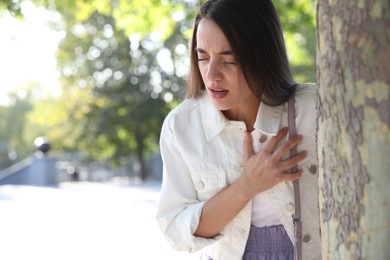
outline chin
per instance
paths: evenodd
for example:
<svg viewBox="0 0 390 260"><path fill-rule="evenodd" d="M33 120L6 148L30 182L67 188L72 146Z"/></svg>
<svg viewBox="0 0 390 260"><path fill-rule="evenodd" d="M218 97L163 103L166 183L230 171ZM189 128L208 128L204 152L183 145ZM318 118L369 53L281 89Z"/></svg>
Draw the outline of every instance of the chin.
<svg viewBox="0 0 390 260"><path fill-rule="evenodd" d="M222 103L223 102L216 101L214 101L212 102L215 108L221 111L226 111L230 110L231 107L227 105Z"/></svg>

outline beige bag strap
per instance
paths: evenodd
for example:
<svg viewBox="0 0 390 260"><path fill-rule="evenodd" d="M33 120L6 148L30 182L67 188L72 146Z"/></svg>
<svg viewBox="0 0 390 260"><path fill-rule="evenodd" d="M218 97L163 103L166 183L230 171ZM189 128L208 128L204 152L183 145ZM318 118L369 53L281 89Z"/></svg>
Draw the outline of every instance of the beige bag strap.
<svg viewBox="0 0 390 260"><path fill-rule="evenodd" d="M294 250L294 260L302 260L302 229L301 214L300 191L299 184L299 180L295 180L293 183L294 193L294 197L295 211L292 217L294 225L294 235L295 239ZM290 138L296 135L295 112L295 94L292 94L288 101L288 118L289 138ZM291 149L290 157L297 155L297 146ZM296 172L298 168L296 166L291 169L292 173Z"/></svg>

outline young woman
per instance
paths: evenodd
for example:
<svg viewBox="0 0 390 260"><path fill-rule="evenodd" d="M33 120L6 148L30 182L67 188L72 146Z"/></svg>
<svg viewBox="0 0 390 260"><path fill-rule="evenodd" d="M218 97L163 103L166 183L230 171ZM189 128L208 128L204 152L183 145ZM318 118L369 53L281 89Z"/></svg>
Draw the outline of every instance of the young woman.
<svg viewBox="0 0 390 260"><path fill-rule="evenodd" d="M292 216L294 212L294 199L293 180L300 179L303 232L303 259L319 259L321 255L319 232L316 141L316 86L308 84L299 85L294 82L290 71L280 21L271 0L211 0L202 5L195 19L191 44L191 68L187 89L187 98L167 116L162 129L160 145L163 162L163 181L157 217L158 223L167 240L174 249L192 252L203 249L202 259L294 259L294 236ZM295 94L295 119L298 135L289 138L287 127L287 100ZM299 153L290 159L290 151L294 146L298 146ZM290 173L290 169L298 164L299 170L295 173Z"/></svg>

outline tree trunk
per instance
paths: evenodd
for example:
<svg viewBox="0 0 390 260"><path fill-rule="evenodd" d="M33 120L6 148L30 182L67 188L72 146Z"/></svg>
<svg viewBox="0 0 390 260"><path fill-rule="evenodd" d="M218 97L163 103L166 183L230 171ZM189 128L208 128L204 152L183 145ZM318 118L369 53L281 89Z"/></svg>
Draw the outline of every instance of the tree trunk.
<svg viewBox="0 0 390 260"><path fill-rule="evenodd" d="M145 181L148 177L148 171L145 162L144 154L145 150L145 145L144 140L145 138L142 132L137 128L137 129L135 132L135 136L137 145L136 150L137 159L140 167L140 177L142 181Z"/></svg>
<svg viewBox="0 0 390 260"><path fill-rule="evenodd" d="M386 0L318 0L317 25L317 75L319 86L318 152L319 156L319 184L320 188L319 199L323 259L389 259L390 253L390 85L390 2Z"/></svg>

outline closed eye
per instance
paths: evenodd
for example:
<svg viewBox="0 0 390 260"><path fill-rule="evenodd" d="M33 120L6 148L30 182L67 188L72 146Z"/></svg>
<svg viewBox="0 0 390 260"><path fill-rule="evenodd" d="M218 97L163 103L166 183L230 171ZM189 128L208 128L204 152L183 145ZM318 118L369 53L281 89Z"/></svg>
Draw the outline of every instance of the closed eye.
<svg viewBox="0 0 390 260"><path fill-rule="evenodd" d="M234 56L232 51L228 50L227 51L223 51L217 54L221 55L220 62L225 65L236 65L235 61L231 61L225 60L225 58L229 58L232 57L233 59L234 60ZM209 60L210 58L206 51L201 48L195 48L195 50L197 53L197 61L200 62Z"/></svg>

